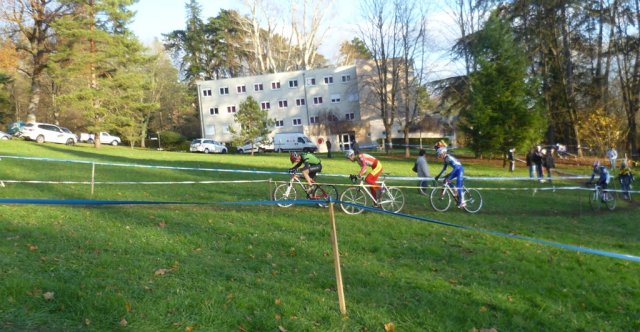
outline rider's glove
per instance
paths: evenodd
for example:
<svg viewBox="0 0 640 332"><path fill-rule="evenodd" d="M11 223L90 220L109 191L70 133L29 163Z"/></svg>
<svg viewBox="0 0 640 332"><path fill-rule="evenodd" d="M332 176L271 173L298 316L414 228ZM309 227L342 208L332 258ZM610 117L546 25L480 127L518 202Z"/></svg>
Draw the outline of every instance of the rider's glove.
<svg viewBox="0 0 640 332"><path fill-rule="evenodd" d="M440 176L435 176L434 179L436 181L438 181L439 177Z"/></svg>
<svg viewBox="0 0 640 332"><path fill-rule="evenodd" d="M291 167L288 171L288 173L293 174L296 172L296 169L292 168Z"/></svg>

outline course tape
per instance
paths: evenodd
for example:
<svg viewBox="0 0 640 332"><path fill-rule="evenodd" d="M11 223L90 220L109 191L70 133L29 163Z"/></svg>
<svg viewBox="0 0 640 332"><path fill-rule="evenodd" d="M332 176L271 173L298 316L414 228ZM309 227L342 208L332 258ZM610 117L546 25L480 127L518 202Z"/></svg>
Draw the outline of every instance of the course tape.
<svg viewBox="0 0 640 332"><path fill-rule="evenodd" d="M184 167L151 165L116 163L99 162L80 160L71 160L37 157L28 157L0 155L0 159L4 158L15 159L44 161L70 163L77 163L81 164L124 167L149 168L159 169L178 170L203 171L214 172L239 173L256 174L281 175L289 175L288 172L269 171L247 170L212 168ZM471 177L465 176L464 180L497 181L537 181L537 178L523 177ZM386 176L386 180L403 181L411 181L434 180L434 177L398 177ZM558 176L553 178L555 180L574 180L589 179L591 176ZM339 174L332 174L320 173L319 176L324 177L346 177L349 175Z"/></svg>
<svg viewBox="0 0 640 332"><path fill-rule="evenodd" d="M313 205L318 204L319 200L281 200L275 201L271 200L249 201L223 202L201 202L149 201L127 200L123 201L71 199L67 200L55 199L0 199L0 204L37 205L59 205L82 206L104 206L127 205L269 205L282 204ZM640 262L640 257L626 254L617 253L543 240L518 235L480 229L441 221L407 214L388 211L346 202L336 201L330 200L329 202L337 204L348 205L352 206L376 213L381 213L409 219L472 231L521 240L557 247L568 250L636 262Z"/></svg>
<svg viewBox="0 0 640 332"><path fill-rule="evenodd" d="M92 182L97 185L102 184L210 184L233 183L266 183L270 180L233 180L223 181L225 180L216 181L210 180L212 181L98 181ZM9 183L43 184L83 184L87 185L92 183L91 181L57 181L35 180L0 180L0 182Z"/></svg>

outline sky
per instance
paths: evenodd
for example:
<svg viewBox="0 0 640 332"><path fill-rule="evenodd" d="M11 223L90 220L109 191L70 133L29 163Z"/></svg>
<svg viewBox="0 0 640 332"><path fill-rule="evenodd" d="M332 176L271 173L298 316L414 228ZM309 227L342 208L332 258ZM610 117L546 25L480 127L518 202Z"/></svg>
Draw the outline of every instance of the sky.
<svg viewBox="0 0 640 332"><path fill-rule="evenodd" d="M148 45L156 38L162 41L162 33L185 29L185 4L188 0L141 0L130 8L136 12L136 16L130 27L142 42ZM337 60L339 46L343 41L351 40L358 35L357 30L358 23L361 19L359 1L353 0L334 0L332 8L328 8L324 18L328 25L328 29L322 29L326 32L318 52L333 62ZM436 5L442 0L432 1L430 23L430 33L436 46L432 59L434 76L443 77L454 75L459 70L451 63L445 50L450 47L453 28L450 17L445 11L443 5ZM202 20L217 16L221 9L234 9L243 14L248 12L242 0L199 0L202 10ZM281 8L279 12L289 12L289 6ZM272 3L287 4L287 1L275 0Z"/></svg>

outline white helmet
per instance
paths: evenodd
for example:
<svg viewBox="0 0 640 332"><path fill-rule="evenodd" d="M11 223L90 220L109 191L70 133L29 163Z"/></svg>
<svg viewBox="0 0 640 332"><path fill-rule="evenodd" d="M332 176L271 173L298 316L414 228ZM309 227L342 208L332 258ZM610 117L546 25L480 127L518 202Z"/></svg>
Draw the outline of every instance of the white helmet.
<svg viewBox="0 0 640 332"><path fill-rule="evenodd" d="M345 157L348 158L349 158L355 154L354 150L350 149L349 149L345 151Z"/></svg>
<svg viewBox="0 0 640 332"><path fill-rule="evenodd" d="M445 147L441 147L436 150L436 155L439 156L443 155L447 153L447 148Z"/></svg>

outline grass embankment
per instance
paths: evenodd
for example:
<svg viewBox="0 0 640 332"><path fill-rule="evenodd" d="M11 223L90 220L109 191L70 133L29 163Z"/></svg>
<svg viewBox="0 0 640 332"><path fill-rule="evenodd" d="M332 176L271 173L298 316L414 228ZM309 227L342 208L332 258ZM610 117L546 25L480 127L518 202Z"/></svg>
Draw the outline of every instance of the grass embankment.
<svg viewBox="0 0 640 332"><path fill-rule="evenodd" d="M391 324L399 331L469 331L473 329L568 331L631 331L640 329L640 263L593 255L475 231L368 212L355 217L336 211L348 317L341 317L338 306L327 209L302 205L286 209L270 206L205 204L201 205L82 207L35 205L0 205L0 330L88 330L183 331L187 330L294 331L380 331ZM640 256L640 227L637 205L623 203L614 211L590 212L585 190L481 190L486 204L478 215L470 215L455 209L442 213L433 212L425 198L407 187L405 213L459 225ZM101 199L200 202L260 201L268 197L269 183L213 184L98 184L92 197L89 185L8 183L0 191L1 198ZM231 169L283 170L290 166L286 155L202 155L107 147L97 150L87 146L71 147L18 141L0 142L0 154L132 164ZM190 181L266 179L284 180L287 176L97 165L95 181ZM90 181L92 165L4 158L0 163L0 180ZM508 181L467 181L467 186L489 188L549 188L547 183ZM467 176L511 176L502 167L465 160ZM413 160L382 157L386 170L397 176L413 176L410 170ZM357 167L340 157L323 161L326 174L353 174ZM587 174L589 168L560 165L562 171ZM326 176L322 180L346 185L346 179ZM441 167L430 158L432 174ZM514 176L528 175L522 166ZM555 181L557 187L575 183Z"/></svg>

